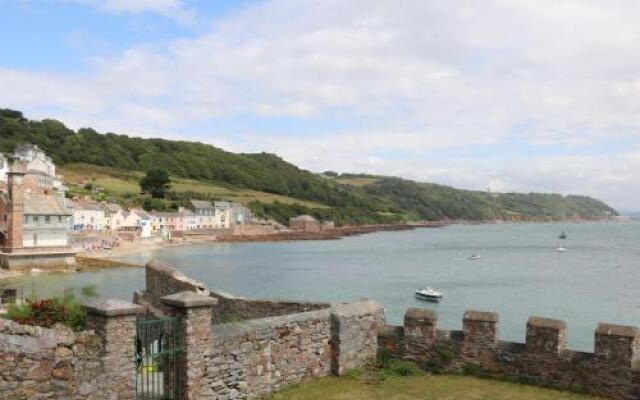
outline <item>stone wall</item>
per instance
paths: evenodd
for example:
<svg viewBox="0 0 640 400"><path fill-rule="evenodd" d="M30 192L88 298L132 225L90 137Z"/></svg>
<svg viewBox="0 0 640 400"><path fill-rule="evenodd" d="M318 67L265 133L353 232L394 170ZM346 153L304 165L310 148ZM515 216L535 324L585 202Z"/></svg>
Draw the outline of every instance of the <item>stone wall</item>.
<svg viewBox="0 0 640 400"><path fill-rule="evenodd" d="M330 303L321 303L283 300L277 299L251 299L234 296L230 294L218 292L211 292L211 296L218 299L218 306L213 309L213 318L216 323L235 322L239 321L284 315L324 309L330 307Z"/></svg>
<svg viewBox="0 0 640 400"><path fill-rule="evenodd" d="M258 319L236 323L214 325L212 334L213 342L207 372L207 387L222 399L241 399L265 396L277 389L315 377L344 374L349 369L370 364L375 360L378 347L376 332L384 323L383 311L378 304L371 300L348 304L335 304L329 309Z"/></svg>
<svg viewBox="0 0 640 400"><path fill-rule="evenodd" d="M135 313L139 312L138 308L131 303L117 301L118 306L126 305L126 310L111 308L93 307L88 316L89 324L98 329L75 333L65 326L60 324L51 329L20 324L0 318L0 398L16 400L39 399L72 399L76 400L133 399L134 391L134 369L133 358L135 351L133 340L135 332ZM101 318L104 323L97 322Z"/></svg>
<svg viewBox="0 0 640 400"><path fill-rule="evenodd" d="M212 350L208 357L207 378L207 387L222 399L243 399L266 395L274 390L313 377L326 376L331 373L331 317L328 309L310 312L260 319L238 323L214 325Z"/></svg>
<svg viewBox="0 0 640 400"><path fill-rule="evenodd" d="M202 283L188 277L173 268L151 260L146 266L146 290L136 293L136 302L154 307L156 315L163 313L162 297L184 291L188 291L210 295L218 300L218 305L212 310L214 323L234 322L252 319L291 314L328 308L331 304L323 303L265 299L249 299L235 296L225 293L211 291Z"/></svg>
<svg viewBox="0 0 640 400"><path fill-rule="evenodd" d="M99 358L100 346L97 336L88 332L76 334L61 326L51 329L17 324L11 321L0 319L0 398L17 400L39 398L61 399L84 398L98 385L97 379L106 373Z"/></svg>
<svg viewBox="0 0 640 400"><path fill-rule="evenodd" d="M579 352L566 349L566 324L562 321L536 317L529 318L526 329L526 343L513 343L499 340L499 319L496 313L471 311L465 312L462 331L437 330L437 316L434 312L420 309L408 309L403 326L385 326L379 333L379 347L395 356L415 361L425 368L439 372L465 373L501 379L505 379L554 388L569 390L622 400L640 400L640 328L600 323L595 333L595 348L593 353Z"/></svg>
<svg viewBox="0 0 640 400"><path fill-rule="evenodd" d="M280 300L259 300L239 298L231 295L210 292L202 284L187 277L166 266L150 262L146 268L148 289L137 293L135 301L146 307L149 313L157 315L181 315L185 325L185 354L189 361L184 379L189 399L244 399L261 397L285 386L312 378L331 374L342 375L349 369L366 365L375 360L378 347L377 332L384 324L384 310L374 301L363 301L346 304L315 303Z"/></svg>

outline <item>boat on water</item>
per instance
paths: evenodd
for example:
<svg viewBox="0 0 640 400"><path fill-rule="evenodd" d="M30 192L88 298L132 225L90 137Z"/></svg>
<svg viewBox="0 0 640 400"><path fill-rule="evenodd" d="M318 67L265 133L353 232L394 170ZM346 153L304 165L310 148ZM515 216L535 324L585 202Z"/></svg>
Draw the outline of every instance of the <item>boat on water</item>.
<svg viewBox="0 0 640 400"><path fill-rule="evenodd" d="M469 261L470 260L479 260L483 257L481 256L476 253L473 254L467 257Z"/></svg>
<svg viewBox="0 0 640 400"><path fill-rule="evenodd" d="M570 251L567 249L569 248L563 247L559 247L555 250L558 252L562 253Z"/></svg>
<svg viewBox="0 0 640 400"><path fill-rule="evenodd" d="M563 230L558 237L560 239L567 239L568 237L567 232Z"/></svg>
<svg viewBox="0 0 640 400"><path fill-rule="evenodd" d="M437 301L443 297L443 294L439 289L428 287L425 288L416 290L415 295L416 298L422 300L433 301Z"/></svg>

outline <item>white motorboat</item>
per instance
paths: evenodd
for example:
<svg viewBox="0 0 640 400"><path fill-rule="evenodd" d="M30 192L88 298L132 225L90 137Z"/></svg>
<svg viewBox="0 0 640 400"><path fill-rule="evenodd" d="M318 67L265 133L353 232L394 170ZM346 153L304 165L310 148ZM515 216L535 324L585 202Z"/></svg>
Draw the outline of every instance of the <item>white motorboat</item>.
<svg viewBox="0 0 640 400"><path fill-rule="evenodd" d="M471 261L478 260L479 260L483 257L475 253L467 257L468 259L469 260L473 260Z"/></svg>
<svg viewBox="0 0 640 400"><path fill-rule="evenodd" d="M556 250L561 253L568 252L569 250L567 248L563 247L558 247Z"/></svg>
<svg viewBox="0 0 640 400"><path fill-rule="evenodd" d="M438 289L429 287L427 287L423 289L416 290L415 295L416 298L423 300L437 301L443 297L443 293Z"/></svg>

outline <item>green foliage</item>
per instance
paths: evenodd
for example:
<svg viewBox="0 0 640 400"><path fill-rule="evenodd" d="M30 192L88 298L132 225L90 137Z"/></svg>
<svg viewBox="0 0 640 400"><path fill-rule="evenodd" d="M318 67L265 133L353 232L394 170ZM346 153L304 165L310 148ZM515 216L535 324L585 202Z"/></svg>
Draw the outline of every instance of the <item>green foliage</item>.
<svg viewBox="0 0 640 400"><path fill-rule="evenodd" d="M437 374L443 374L452 363L454 358L454 354L451 348L447 347L436 347L433 355L425 365L425 368L432 373Z"/></svg>
<svg viewBox="0 0 640 400"><path fill-rule="evenodd" d="M250 189L318 203L329 207L312 209L298 205L252 203L251 208L257 215L274 218L285 224L290 216L307 213L324 220L334 220L338 225L395 222L407 220L450 220L454 219L477 220L550 220L568 218L590 218L617 215L616 211L600 201L582 196L565 196L549 194L494 194L478 191L460 190L447 186L417 182L396 178L357 174L338 174L332 171L316 174L298 168L273 154L234 154L209 145L194 142L136 138L111 133L101 134L88 127L74 131L52 118L39 121L26 120L20 111L0 109L0 152L12 151L18 143L34 143L48 153L56 164L81 163L132 171L157 171L141 181L141 187L155 198L168 198L176 203L187 200L168 190L168 175L204 181L235 188ZM122 194L121 200L133 206L143 203L138 193ZM147 203L145 207L158 206L173 207L165 203ZM166 174L157 172L158 165Z"/></svg>
<svg viewBox="0 0 640 400"><path fill-rule="evenodd" d="M378 349L377 358L377 362L380 367L376 372L376 377L380 380L384 380L390 377L405 376L419 376L425 374L424 370L420 368L420 366L413 362L396 358L394 358L391 352L387 349Z"/></svg>
<svg viewBox="0 0 640 400"><path fill-rule="evenodd" d="M39 300L32 299L20 304L14 304L10 305L4 317L22 324L35 325L49 328L59 322L65 324L73 330L78 332L86 329L86 311L80 302L73 293L68 293L62 296ZM80 288L81 298L86 299L97 296L96 286L91 285Z"/></svg>
<svg viewBox="0 0 640 400"><path fill-rule="evenodd" d="M140 187L143 193L147 193L152 195L152 198L159 199L163 199L170 188L170 183L171 181L168 172L162 169L153 169L148 171L146 175L140 180Z"/></svg>

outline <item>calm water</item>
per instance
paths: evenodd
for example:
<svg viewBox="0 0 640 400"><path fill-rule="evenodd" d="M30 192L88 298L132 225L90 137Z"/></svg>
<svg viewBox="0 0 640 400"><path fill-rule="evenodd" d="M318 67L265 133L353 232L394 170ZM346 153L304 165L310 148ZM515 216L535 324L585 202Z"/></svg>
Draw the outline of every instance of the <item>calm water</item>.
<svg viewBox="0 0 640 400"><path fill-rule="evenodd" d="M526 320L531 314L567 320L570 345L576 349L591 350L594 330L598 321L640 325L640 223L539 224L517 224L462 226L401 232L384 232L336 241L313 241L266 243L212 244L167 248L126 258L141 263L152 257L179 267L188 275L205 282L209 287L245 296L324 300L349 300L374 297L385 306L389 323L400 324L405 308L417 306L433 308L440 314L440 327L460 330L463 311L468 308L500 312L502 339L524 341ZM45 275L17 280L29 291L34 290L40 295L50 292L59 292L66 288L95 284L101 295L130 299L133 290L144 286L144 271L140 269L114 269L70 275ZM445 299L437 305L414 300L413 289L427 285L439 287L445 292ZM481 253L483 260L470 261L465 257L474 252ZM560 230L567 230L570 239L563 241L557 239ZM571 249L566 253L557 253L556 248L561 245Z"/></svg>

